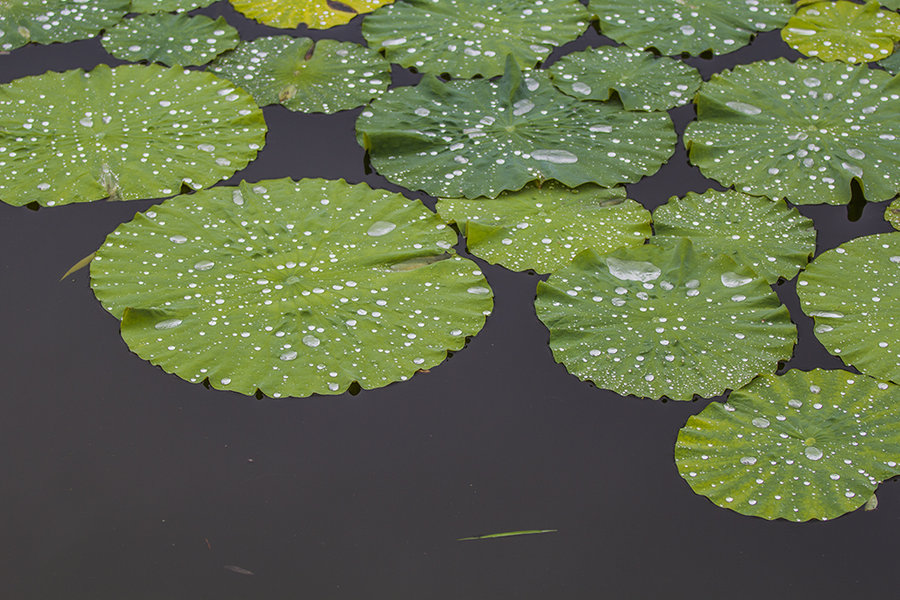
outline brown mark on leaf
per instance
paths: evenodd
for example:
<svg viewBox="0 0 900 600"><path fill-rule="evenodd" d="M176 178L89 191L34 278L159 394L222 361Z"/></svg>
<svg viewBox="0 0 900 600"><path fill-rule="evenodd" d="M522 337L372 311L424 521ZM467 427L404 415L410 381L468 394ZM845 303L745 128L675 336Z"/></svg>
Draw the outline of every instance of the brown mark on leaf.
<svg viewBox="0 0 900 600"><path fill-rule="evenodd" d="M316 44L314 41L313 43L305 54L304 59L306 61L310 60L313 56L314 52L316 48ZM299 73L295 71L295 75Z"/></svg>
<svg viewBox="0 0 900 600"><path fill-rule="evenodd" d="M279 93L278 99L281 104L291 99L296 96L297 90L297 86L292 84L283 88Z"/></svg>
<svg viewBox="0 0 900 600"><path fill-rule="evenodd" d="M18 34L23 38L30 41L31 37L30 30L27 28L23 26L19 26L17 29Z"/></svg>
<svg viewBox="0 0 900 600"><path fill-rule="evenodd" d="M358 14L358 11L352 7L337 0L326 0L326 4L332 9L336 11L344 12L354 14Z"/></svg>

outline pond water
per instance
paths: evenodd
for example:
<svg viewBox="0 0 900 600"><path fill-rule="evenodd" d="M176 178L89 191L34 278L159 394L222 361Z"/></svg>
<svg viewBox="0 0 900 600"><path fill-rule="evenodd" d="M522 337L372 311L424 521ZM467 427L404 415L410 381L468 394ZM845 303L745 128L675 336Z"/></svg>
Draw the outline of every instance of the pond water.
<svg viewBox="0 0 900 600"><path fill-rule="evenodd" d="M116 322L93 298L86 269L60 283L61 273L100 245L107 233L154 201L73 205L35 211L0 204L4 351L0 463L5 481L0 501L3 559L0 563L0 598L142 599L383 598L397 599L700 598L865 597L888 589L896 562L890 535L900 524L900 484L887 481L879 490L880 508L824 523L767 522L718 508L692 492L674 467L673 446L678 429L709 402L665 403L621 397L580 382L554 362L532 304L538 277L481 263L497 297L485 329L446 363L401 384L353 395L264 401L209 389L172 377L127 351ZM291 177L342 178L400 191L367 169L353 132L359 109L330 116L298 114L268 106L269 142L257 160L230 181ZM62 45L26 47L0 58L0 82L52 70L116 63L95 40ZM882 203L858 207L822 206L800 208L816 222L819 252L861 235L887 231ZM669 197L716 186L688 164L683 147L658 174L629 187L629 196L653 209ZM775 287L801 331L791 368L842 367L813 337L811 320L801 314L793 281ZM797 57L774 33L762 35L749 47L715 60L691 59L706 77L731 65L780 56ZM225 16L248 39L275 32L246 20L221 1L200 13ZM554 534L458 543L463 536L524 529L558 529ZM359 21L312 36L362 41ZM690 105L671 112L680 133L695 114ZM591 30L565 51L609 42ZM413 83L418 76L395 68L395 82Z"/></svg>

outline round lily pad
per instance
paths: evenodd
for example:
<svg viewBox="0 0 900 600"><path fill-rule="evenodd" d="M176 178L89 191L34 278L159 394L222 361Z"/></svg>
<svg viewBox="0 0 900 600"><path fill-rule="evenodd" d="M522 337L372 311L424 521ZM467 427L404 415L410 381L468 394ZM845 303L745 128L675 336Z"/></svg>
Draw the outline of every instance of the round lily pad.
<svg viewBox="0 0 900 600"><path fill-rule="evenodd" d="M41 44L48 44L56 42L68 42L92 37L103 29L111 26L123 18L129 10L130 2L126 0L96 0L75 2L71 0L3 0L0 4L0 51L9 51L20 47L30 42Z"/></svg>
<svg viewBox="0 0 900 600"><path fill-rule="evenodd" d="M390 65L375 51L358 44L325 39L317 41L286 36L260 38L240 45L237 50L220 58L210 67L211 71L232 81L252 94L259 105L279 104L296 111L329 113L357 107L368 102L385 91L390 83Z"/></svg>
<svg viewBox="0 0 900 600"><path fill-rule="evenodd" d="M895 200L886 208L884 217L895 229L900 230L900 198Z"/></svg>
<svg viewBox="0 0 900 600"><path fill-rule="evenodd" d="M792 279L809 261L815 251L816 235L812 220L802 216L796 208L788 207L783 200L772 201L767 198L748 196L738 192L709 190L702 194L690 192L683 198L674 197L654 211L653 218L657 239L669 237L689 237L696 249L711 255L722 254L730 256L739 264L749 266L770 284L781 278Z"/></svg>
<svg viewBox="0 0 900 600"><path fill-rule="evenodd" d="M900 133L900 80L893 80L886 72L836 62L824 63L816 59L806 59L791 63L784 59L741 66L712 78L702 86L697 98L699 121L690 124L685 133L685 142L690 152L690 159L705 175L746 193L774 198L785 197L795 204L842 204L850 202L852 179L859 181L868 201L880 201L892 198L900 188L897 178L897 139Z"/></svg>
<svg viewBox="0 0 900 600"><path fill-rule="evenodd" d="M641 2L624 2L620 0L592 0L590 7L598 17L602 33L632 48L643 49L653 48L666 55L685 53L695 55L708 51L716 53L731 52L747 44L756 33L782 27L795 11L789 0L690 0L648 0Z"/></svg>
<svg viewBox="0 0 900 600"><path fill-rule="evenodd" d="M887 57L892 53L895 41L900 41L900 14L882 9L877 1L871 1L864 5L842 0L835 2L829 0L801 6L782 31L782 37L791 47L808 56L813 56L825 61L839 60L849 63L872 62Z"/></svg>
<svg viewBox="0 0 900 600"><path fill-rule="evenodd" d="M393 0L229 0L235 9L247 17L268 26L287 29L293 29L302 23L313 29L325 29L347 23L359 14L368 13L383 5L393 2Z"/></svg>
<svg viewBox="0 0 900 600"><path fill-rule="evenodd" d="M787 311L765 280L725 255L711 257L694 250L690 241L682 238L677 244L647 245L619 249L602 256L590 249L578 255L571 265L554 273L546 282L539 282L535 305L538 316L550 331L550 345L555 359L565 365L571 374L623 395L690 401L694 395L709 397L741 387L762 372L774 372L779 361L790 358L796 338L796 328L791 322Z"/></svg>
<svg viewBox="0 0 900 600"><path fill-rule="evenodd" d="M354 381L367 390L411 377L416 371L437 365L481 329L492 306L492 292L476 264L453 253L456 234L423 206L393 193L341 181L279 179L212 189L167 201L114 230L90 265L92 286L103 306L122 320L122 336L131 349L141 357L193 383L208 379L210 386L252 395L257 389L272 397L343 393Z"/></svg>
<svg viewBox="0 0 900 600"><path fill-rule="evenodd" d="M809 372L792 370L780 376L762 375L743 389L732 392L727 403L713 402L698 415L690 417L678 435L674 457L680 473L695 492L708 497L715 504L749 516L796 521L832 519L866 504L880 482L900 473L900 405L896 402L898 387L844 371L816 370Z"/></svg>
<svg viewBox="0 0 900 600"><path fill-rule="evenodd" d="M222 53L237 46L240 41L239 33L221 17L215 20L202 15L164 14L144 14L121 22L106 32L101 39L105 49L116 58L133 62L142 61L158 62L167 65L203 65Z"/></svg>
<svg viewBox="0 0 900 600"><path fill-rule="evenodd" d="M456 78L467 78L477 75L490 77L504 73L506 57L512 55L521 68L531 68L548 57L553 48L574 40L586 30L589 21L587 9L576 0L544 0L538 4L531 0L509 0L499 3L493 0L405 0L379 9L363 21L362 31L370 47L383 51L390 62L429 73L447 73Z"/></svg>
<svg viewBox="0 0 900 600"><path fill-rule="evenodd" d="M539 187L530 184L520 191L502 193L495 199L444 199L437 203L438 214L448 222L454 222L465 235L469 252L490 262L500 264L514 271L533 269L542 273L552 272L569 263L581 251L590 248L606 253L619 247L641 245L652 234L650 213L635 201L626 199L624 187L602 188L590 184L573 189L551 182Z"/></svg>
<svg viewBox="0 0 900 600"><path fill-rule="evenodd" d="M130 12L137 13L157 13L168 12L179 13L188 11L213 4L214 0L132 0Z"/></svg>
<svg viewBox="0 0 900 600"><path fill-rule="evenodd" d="M264 143L266 128L262 113L247 93L208 73L166 68L154 65L126 65L113 68L101 64L90 72L75 70L23 78L0 87L0 201L19 206L34 202L48 206L110 198L120 200L163 197L177 193L184 184L196 190L224 179L246 166Z"/></svg>
<svg viewBox="0 0 900 600"><path fill-rule="evenodd" d="M675 133L671 120L666 113L631 113L614 103L584 103L559 92L539 72L523 76L510 57L505 75L499 80L461 80L444 83L433 77L425 77L416 87L395 88L373 102L371 109L363 112L356 125L360 142L369 152L373 167L387 179L411 189L421 189L432 195L444 197L494 197L504 190L518 190L530 181L554 179L572 187L591 182L606 186L633 181L655 172L674 153Z"/></svg>
<svg viewBox="0 0 900 600"><path fill-rule="evenodd" d="M554 85L566 94L580 99L606 101L615 92L627 110L666 110L689 103L701 84L700 72L681 61L665 57L658 58L649 53L622 47L603 46L564 56L549 69Z"/></svg>
<svg viewBox="0 0 900 600"><path fill-rule="evenodd" d="M817 257L799 278L797 289L803 311L815 319L815 334L829 352L838 356L846 363L873 377L900 382L900 320L897 308L900 304L900 231L862 237L850 241Z"/></svg>

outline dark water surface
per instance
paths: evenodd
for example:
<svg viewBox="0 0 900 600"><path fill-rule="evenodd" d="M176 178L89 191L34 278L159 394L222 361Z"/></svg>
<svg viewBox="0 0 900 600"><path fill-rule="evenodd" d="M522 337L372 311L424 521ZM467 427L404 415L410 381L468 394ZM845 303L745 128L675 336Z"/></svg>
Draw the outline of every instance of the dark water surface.
<svg viewBox="0 0 900 600"><path fill-rule="evenodd" d="M65 269L98 247L109 232L154 201L73 205L35 211L0 204L2 384L0 431L0 599L145 600L318 599L462 600L640 598L888 598L897 560L893 537L900 532L900 484L888 481L879 490L880 508L825 523L768 522L719 508L693 493L674 468L673 447L678 428L709 401L664 403L617 396L580 382L554 362L532 304L538 277L483 265L497 298L485 329L446 363L407 382L350 396L262 401L186 383L131 354L119 336L117 323L93 298L86 270L59 283ZM330 116L297 114L268 106L269 142L256 161L233 179L327 177L400 190L366 169L352 129L359 109ZM25 47L0 58L0 82L46 71L115 63L96 39L72 44ZM866 205L859 220L849 221L847 207L802 207L817 225L820 252L860 235L888 231L881 204ZM630 195L652 209L671 196L715 185L688 164L683 147L659 174L629 187ZM812 337L811 320L799 312L793 281L777 287L801 332L792 368L841 367ZM762 35L749 47L715 60L691 59L706 76L733 65L778 56L797 57L774 33ZM202 13L225 16L248 39L277 32L246 20L221 1ZM554 534L459 543L457 537L522 529L559 529ZM359 21L312 36L361 40ZM694 114L692 106L672 111L680 133ZM592 30L565 51L606 42ZM395 68L395 81L410 83L418 77ZM226 564L248 569L253 577L225 569Z"/></svg>

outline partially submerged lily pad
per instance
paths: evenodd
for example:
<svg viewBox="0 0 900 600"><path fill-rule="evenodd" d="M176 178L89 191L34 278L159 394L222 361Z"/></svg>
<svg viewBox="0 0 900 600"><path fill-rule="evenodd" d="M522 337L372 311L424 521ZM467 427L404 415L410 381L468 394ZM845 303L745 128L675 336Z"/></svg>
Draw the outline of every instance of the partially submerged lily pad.
<svg viewBox="0 0 900 600"><path fill-rule="evenodd" d="M632 48L641 49L653 48L666 55L685 53L695 55L708 51L719 53L731 52L747 44L756 33L783 27L795 10L789 0L692 0L689 4L682 0L648 0L641 2L624 2L620 0L592 0L589 7L598 16L602 33Z"/></svg>
<svg viewBox="0 0 900 600"><path fill-rule="evenodd" d="M523 69L533 67L548 57L552 49L575 39L588 27L588 11L576 0L545 0L537 4L532 0L509 0L499 3L494 0L405 0L380 8L363 21L362 31L370 47L384 51L389 61L424 72L438 74L447 73L456 78L467 78L477 75L490 77L504 73L506 57L510 54Z"/></svg>
<svg viewBox="0 0 900 600"><path fill-rule="evenodd" d="M9 51L20 47L30 42L41 44L48 44L56 42L69 42L92 37L103 29L111 26L122 19L129 10L130 4L129 0L98 0L75 2L71 0L4 0L0 5L0 51Z"/></svg>
<svg viewBox="0 0 900 600"><path fill-rule="evenodd" d="M725 256L710 257L694 250L690 241L684 238L678 243L660 247L652 244L620 249L603 256L589 250L578 255L570 266L561 269L539 284L535 305L538 316L550 331L550 344L555 360L564 364L572 375L623 395L689 400L695 395L710 397L741 387L762 372L774 372L779 361L790 358L796 338L796 328L791 322L787 311L765 280Z"/></svg>
<svg viewBox="0 0 900 600"><path fill-rule="evenodd" d="M505 190L518 190L530 181L557 180L572 188L590 182L605 186L634 181L653 173L673 154L676 137L671 120L666 113L631 113L612 103L581 102L557 91L541 73L522 74L510 56L505 75L497 81L482 80L442 82L428 75L415 87L394 88L373 103L370 110L364 111L356 124L360 143L369 151L373 167L390 181L440 197L493 197Z"/></svg>
<svg viewBox="0 0 900 600"><path fill-rule="evenodd" d="M573 189L551 182L539 187L529 185L519 191L502 193L495 199L442 199L437 204L438 214L448 222L454 222L465 235L469 251L475 255L515 271L531 269L548 274L571 262L578 253L590 247L602 253L621 247L640 245L652 234L650 213L635 201L626 199L624 187L604 188L588 185Z"/></svg>
<svg viewBox="0 0 900 600"><path fill-rule="evenodd" d="M815 334L829 352L838 356L847 364L870 376L900 382L900 320L897 308L900 304L900 231L862 237L850 241L817 257L799 278L797 290L803 311L815 319Z"/></svg>
<svg viewBox="0 0 900 600"><path fill-rule="evenodd" d="M394 1L392 0L229 0L235 9L247 17L267 26L288 29L294 29L303 23L312 29L325 29L347 23L358 15L371 12L377 8Z"/></svg>
<svg viewBox="0 0 900 600"><path fill-rule="evenodd" d="M886 208L884 217L895 229L900 230L900 198L895 200Z"/></svg>
<svg viewBox="0 0 900 600"><path fill-rule="evenodd" d="M287 36L277 36L257 39L243 44L233 52L220 58L210 67L211 71L234 82L252 94L259 105L280 104L294 111L330 113L363 105L386 90L390 82L390 65L375 51L358 44L325 39L317 41Z"/></svg>
<svg viewBox="0 0 900 600"><path fill-rule="evenodd" d="M116 58L134 62L146 60L171 66L176 65L186 66L206 64L220 54L237 46L240 41L239 33L221 17L215 20L202 15L165 14L144 14L124 21L107 31L102 40L105 49Z"/></svg>
<svg viewBox="0 0 900 600"><path fill-rule="evenodd" d="M788 207L783 200L772 201L767 198L750 196L730 190L723 192L709 190L701 194L690 192L683 198L674 197L654 211L653 218L657 239L667 237L687 237L692 240L696 249L711 255L722 254L730 256L738 264L749 266L771 284L781 278L791 279L808 263L816 248L816 233L812 220L800 215L796 208Z"/></svg>
<svg viewBox="0 0 900 600"><path fill-rule="evenodd" d="M690 417L679 433L674 456L680 473L695 492L708 497L716 505L755 517L799 521L832 519L865 505L880 482L900 473L900 405L896 402L898 387L862 375L818 369L810 372L792 370L780 376L762 375L743 389L732 392L727 403L713 402L698 415Z"/></svg>
<svg viewBox="0 0 900 600"><path fill-rule="evenodd" d="M208 6L216 0L132 0L130 12L137 13L156 13L167 12L180 13Z"/></svg>
<svg viewBox="0 0 900 600"><path fill-rule="evenodd" d="M224 179L246 166L265 142L266 125L261 111L247 93L208 73L165 68L159 66L126 65L113 68L101 64L90 72L75 70L23 78L0 87L0 201L19 206L33 202L48 206L110 198L120 200L163 197L178 193L183 185L196 190Z"/></svg>
<svg viewBox="0 0 900 600"><path fill-rule="evenodd" d="M649 53L622 47L602 46L564 56L549 68L554 85L567 94L580 99L606 101L615 92L627 110L667 110L690 102L702 82L699 71L684 63L667 57L658 58Z"/></svg>
<svg viewBox="0 0 900 600"><path fill-rule="evenodd" d="M900 41L900 15L881 8L878 1L870 1L864 5L842 0L835 2L828 0L801 6L782 31L782 37L791 47L808 56L813 56L825 61L839 60L850 63L870 62L882 59L890 55L896 41Z"/></svg>
<svg viewBox="0 0 900 600"><path fill-rule="evenodd" d="M746 193L774 198L785 197L795 204L843 204L851 201L851 180L858 180L869 202L891 199L900 188L897 178L897 140L900 132L900 79L892 79L886 72L836 62L824 63L816 59L806 59L791 63L784 59L734 67L733 71L714 76L702 86L697 98L699 121L690 124L685 133L685 142L690 152L690 159L707 176Z"/></svg>
<svg viewBox="0 0 900 600"><path fill-rule="evenodd" d="M342 181L280 179L213 189L171 199L114 230L91 264L91 285L103 306L122 321L122 336L136 354L193 383L208 379L211 387L252 394L259 390L272 397L343 393L356 381L366 390L409 378L417 371L437 365L481 329L492 306L492 292L476 264L452 253L457 235L419 202L411 202L400 195Z"/></svg>

